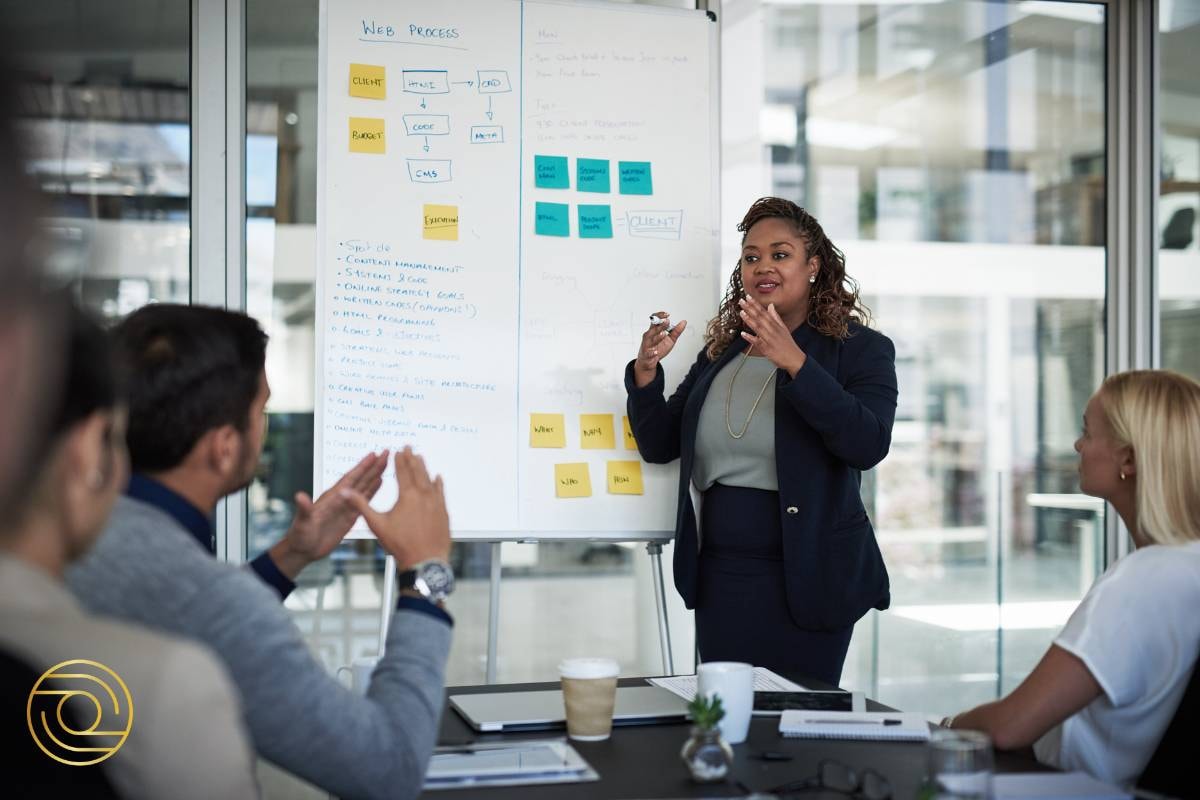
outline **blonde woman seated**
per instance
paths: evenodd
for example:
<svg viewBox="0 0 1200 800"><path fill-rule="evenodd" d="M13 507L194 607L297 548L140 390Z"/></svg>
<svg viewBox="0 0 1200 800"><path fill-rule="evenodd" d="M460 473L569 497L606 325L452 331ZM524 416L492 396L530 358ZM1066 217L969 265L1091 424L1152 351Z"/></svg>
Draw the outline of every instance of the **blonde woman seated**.
<svg viewBox="0 0 1200 800"><path fill-rule="evenodd" d="M1200 384L1178 373L1156 370L1121 373L1108 378L1087 405L1082 434L1076 443L1082 492L1108 500L1131 532L1136 549L1100 575L1034 671L1008 696L948 719L949 727L986 731L1000 750L1031 746L1041 762L1069 770L1082 770L1111 783L1131 783L1141 775L1169 724L1189 682L1200 650Z"/></svg>

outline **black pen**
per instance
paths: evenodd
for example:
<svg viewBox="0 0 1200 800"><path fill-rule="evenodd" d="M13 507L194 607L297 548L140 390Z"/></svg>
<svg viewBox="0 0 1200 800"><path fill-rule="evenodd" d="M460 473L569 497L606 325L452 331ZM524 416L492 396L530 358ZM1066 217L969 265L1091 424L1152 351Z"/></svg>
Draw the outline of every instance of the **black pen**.
<svg viewBox="0 0 1200 800"><path fill-rule="evenodd" d="M856 719L810 719L804 721L811 724L822 724L826 723L837 724L878 725L891 726L902 725L904 721L897 719L871 720Z"/></svg>

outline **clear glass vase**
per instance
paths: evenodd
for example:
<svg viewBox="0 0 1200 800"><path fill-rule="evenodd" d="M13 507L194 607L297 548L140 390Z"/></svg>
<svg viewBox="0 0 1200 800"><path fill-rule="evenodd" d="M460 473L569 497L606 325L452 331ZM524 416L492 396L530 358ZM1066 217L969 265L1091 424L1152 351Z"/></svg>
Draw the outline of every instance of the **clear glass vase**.
<svg viewBox="0 0 1200 800"><path fill-rule="evenodd" d="M684 744L680 754L694 781L701 783L721 781L726 777L733 762L733 751L729 744L721 738L719 728L709 728L693 727L689 738Z"/></svg>

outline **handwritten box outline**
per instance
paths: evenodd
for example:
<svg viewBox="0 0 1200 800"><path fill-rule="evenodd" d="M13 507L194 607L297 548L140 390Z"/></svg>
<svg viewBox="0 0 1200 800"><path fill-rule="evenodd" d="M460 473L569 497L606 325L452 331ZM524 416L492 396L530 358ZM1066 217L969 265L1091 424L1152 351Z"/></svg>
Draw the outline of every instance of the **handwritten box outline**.
<svg viewBox="0 0 1200 800"><path fill-rule="evenodd" d="M452 181L452 162L448 159L406 159L410 180L415 183L439 183ZM434 165L444 165L445 175L433 177L421 177L418 173L423 169L434 169Z"/></svg>
<svg viewBox="0 0 1200 800"><path fill-rule="evenodd" d="M487 144L504 143L504 139L503 126L497 125L477 125L471 127L471 135L470 144ZM499 132L499 139L476 139L476 131L491 130L493 129Z"/></svg>
<svg viewBox="0 0 1200 800"><path fill-rule="evenodd" d="M512 91L511 84L507 70L477 70L477 89L480 94L508 93ZM504 88L490 88L485 91L484 84L485 80L484 75L502 75ZM493 80L493 78L489 78L486 80Z"/></svg>
<svg viewBox="0 0 1200 800"><path fill-rule="evenodd" d="M408 136L438 136L449 135L450 131L449 115L427 114L403 114L402 119ZM427 121L443 121L445 130L420 131L413 131L412 126L417 124L421 124Z"/></svg>
<svg viewBox="0 0 1200 800"><path fill-rule="evenodd" d="M626 212L626 223L629 236L639 238L650 238L668 240L677 240L681 238L683 210L679 209L672 210L633 210ZM651 216L674 217L674 224L669 227L646 224L635 219L638 215Z"/></svg>
<svg viewBox="0 0 1200 800"><path fill-rule="evenodd" d="M402 70L402 78L403 92L408 93L422 95L444 94L449 93L450 90L447 70L433 70L419 69L417 70ZM437 75L441 76L441 80L444 87L440 89L410 88L409 75L416 76L432 76Z"/></svg>

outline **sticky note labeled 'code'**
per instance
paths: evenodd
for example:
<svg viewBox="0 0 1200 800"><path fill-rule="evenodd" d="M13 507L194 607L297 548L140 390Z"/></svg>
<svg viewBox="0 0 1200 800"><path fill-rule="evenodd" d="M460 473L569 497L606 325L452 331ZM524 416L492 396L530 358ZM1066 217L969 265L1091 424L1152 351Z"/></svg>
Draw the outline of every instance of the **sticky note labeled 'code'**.
<svg viewBox="0 0 1200 800"><path fill-rule="evenodd" d="M570 233L569 216L569 206L565 204L537 202L535 206L535 233L538 235L568 237Z"/></svg>
<svg viewBox="0 0 1200 800"><path fill-rule="evenodd" d="M535 188L562 189L569 188L568 157L534 155Z"/></svg>
<svg viewBox="0 0 1200 800"><path fill-rule="evenodd" d="M459 221L458 206L446 205L424 204L423 209L423 238L431 240L458 241Z"/></svg>
<svg viewBox="0 0 1200 800"><path fill-rule="evenodd" d="M384 154L386 150L385 141L385 121L379 118L350 117L349 122L349 151L356 153Z"/></svg>
<svg viewBox="0 0 1200 800"><path fill-rule="evenodd" d="M537 448L565 448L566 444L564 414L532 413L530 425L530 447Z"/></svg>
<svg viewBox="0 0 1200 800"><path fill-rule="evenodd" d="M630 162L622 161L618 163L619 183L619 190L621 194L634 195L653 195L652 174L650 162Z"/></svg>
<svg viewBox="0 0 1200 800"><path fill-rule="evenodd" d="M579 205L578 210L578 229L580 238L613 238L610 205Z"/></svg>
<svg viewBox="0 0 1200 800"><path fill-rule="evenodd" d="M582 449L615 449L615 440L612 414L580 414L581 445Z"/></svg>
<svg viewBox="0 0 1200 800"><path fill-rule="evenodd" d="M607 485L608 493L613 494L643 495L643 486L641 466L641 461L608 461L607 466Z"/></svg>
<svg viewBox="0 0 1200 800"><path fill-rule="evenodd" d="M637 450L637 444L631 428L630 420L628 416L622 416L623 423L624 443L625 449L630 450Z"/></svg>
<svg viewBox="0 0 1200 800"><path fill-rule="evenodd" d="M580 158L576 162L576 187L578 191L583 192L610 193L610 173L609 160Z"/></svg>
<svg viewBox="0 0 1200 800"><path fill-rule="evenodd" d="M351 63L350 67L349 92L350 96L371 99L386 99L386 84L385 67L379 66Z"/></svg>
<svg viewBox="0 0 1200 800"><path fill-rule="evenodd" d="M555 464L555 490L557 498L567 498L590 497L592 493L588 465L587 463Z"/></svg>

